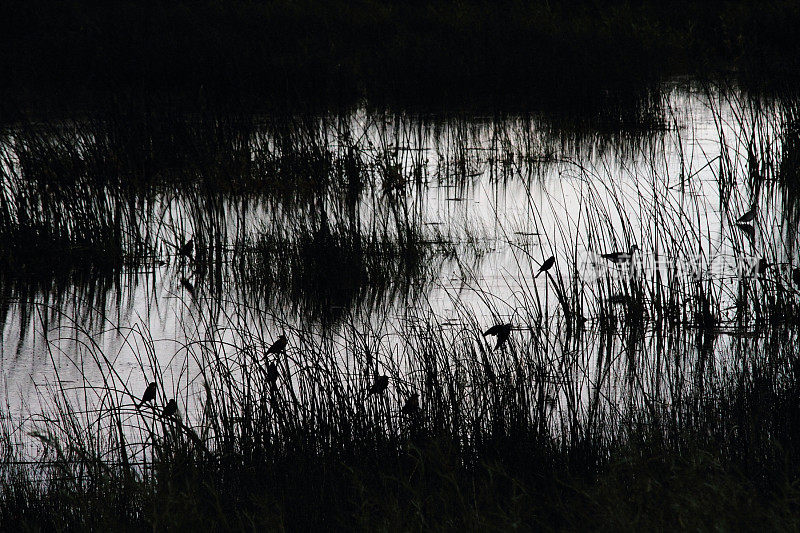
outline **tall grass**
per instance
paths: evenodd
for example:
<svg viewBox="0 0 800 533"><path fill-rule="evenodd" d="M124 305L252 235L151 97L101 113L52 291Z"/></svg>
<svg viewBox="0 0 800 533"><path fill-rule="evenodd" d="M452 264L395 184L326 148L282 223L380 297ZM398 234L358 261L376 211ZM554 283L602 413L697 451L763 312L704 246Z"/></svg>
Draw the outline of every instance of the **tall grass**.
<svg viewBox="0 0 800 533"><path fill-rule="evenodd" d="M60 180L39 180L28 169L48 170L72 151L61 144L46 164L11 165L27 174L9 174L9 192L39 198L23 211L60 230L65 242L122 243L122 251L144 242L195 286L173 339L155 340L149 330L105 322L119 333L133 369L105 349L96 328L62 317L71 339L48 342L49 353L69 362L81 379L53 382L40 393L41 410L26 415L3 408L0 520L38 527L352 527L396 529L550 527L559 528L796 527L798 408L796 297L790 274L796 243L793 184L796 111L791 102L732 100L722 105L715 91L705 96L719 154L710 156L701 143L659 114L657 136L627 144L623 155L577 152L538 131L527 117L502 121L425 122L370 114L360 129L328 116L242 125L237 147L211 159L210 171L171 188L168 181L131 180L121 196L171 192L151 220L157 230L82 231L80 202L72 194L90 172L59 172ZM461 219L465 228L429 226L419 199L427 184L442 184L449 202L469 193L477 172L489 174L498 191L520 185L527 211L498 220L494 229L520 275L504 277L505 288L483 284L479 222ZM725 276L680 270L681 265L720 253L737 258L763 256L779 267L760 275ZM634 269L604 269L589 279L581 254L626 249L635 243L641 250ZM494 351L480 332L498 321L515 326L508 344ZM63 221L41 206L46 188L65 191L57 199L76 216ZM457 264L461 286L430 285L442 260ZM98 215L97 227L127 228L113 209L86 202ZM753 241L733 222L755 202L759 207ZM158 383L157 401L138 410L135 404L149 380ZM243 187L226 187L217 161L240 161L231 178ZM286 353L266 355L268 348L284 330L290 340ZM174 250L191 235L197 246L191 262ZM386 393L366 394L378 374L390 377ZM159 415L172 397L178 400L179 419ZM554 269L533 279L544 257L556 256ZM412 393L420 394L420 412L401 412ZM29 142L28 161L51 152ZM669 260L665 269L644 268L657 256ZM17 214L6 221L7 232L23 226ZM667 158L658 143L671 143L678 156ZM279 376L273 384L265 370L275 362ZM327 307L342 307L320 328ZM204 140L209 129L187 127ZM446 302L427 299L435 288ZM706 198L720 199L710 210Z"/></svg>
<svg viewBox="0 0 800 533"><path fill-rule="evenodd" d="M54 388L49 414L5 429L9 452L3 468L3 517L35 525L175 525L195 522L235 528L250 522L276 527L338 526L434 527L452 523L506 527L517 521L575 527L615 520L656 526L719 523L704 505L725 509L724 522L733 525L752 514L777 526L795 524L795 514L783 499L794 497L797 387L793 336L777 335L764 340L734 340L726 343L724 364L713 357L703 334L685 330L643 338L632 331L617 337L595 329L567 340L550 321L536 328L534 334L516 333L505 350L490 352L480 338L477 317L463 316L463 327L444 330L434 316L423 312L407 316L403 325L387 331L358 322L329 338L287 328L291 342L287 354L276 357L281 378L273 386L263 372L269 331L240 323L246 312L223 328L200 319L192 340L177 353L202 369L191 379L186 366L177 375L158 364L150 339L132 334L129 341L141 355L142 372L161 384L157 405L138 411L132 406L140 392L90 341L74 358L99 369L103 379ZM389 375L392 383L386 395L366 398L366 391L377 371ZM174 395L180 400L182 421L161 419L156 413ZM412 390L422 394L422 412L403 416L399 409ZM642 506L656 514L641 515L626 503L631 482ZM652 497L677 505L677 514L663 514ZM36 468L18 462L33 458Z"/></svg>

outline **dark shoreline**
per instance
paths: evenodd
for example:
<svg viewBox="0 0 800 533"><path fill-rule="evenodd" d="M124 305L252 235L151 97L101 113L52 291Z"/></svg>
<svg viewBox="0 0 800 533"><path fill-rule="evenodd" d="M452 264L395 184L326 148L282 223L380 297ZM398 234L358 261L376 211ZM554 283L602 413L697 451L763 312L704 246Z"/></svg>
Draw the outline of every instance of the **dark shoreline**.
<svg viewBox="0 0 800 533"><path fill-rule="evenodd" d="M605 93L635 94L645 87L676 75L727 77L754 84L795 81L800 74L800 47L793 32L800 24L800 6L787 1L611 2L601 7L590 1L510 2L398 2L379 0L356 2L310 0L261 2L155 2L74 0L60 3L8 1L0 12L0 72L5 72L0 87L6 114L21 109L70 108L104 98L163 94L191 108L200 105L273 108L350 106L362 101L434 108L460 105L551 106L560 102L601 100Z"/></svg>

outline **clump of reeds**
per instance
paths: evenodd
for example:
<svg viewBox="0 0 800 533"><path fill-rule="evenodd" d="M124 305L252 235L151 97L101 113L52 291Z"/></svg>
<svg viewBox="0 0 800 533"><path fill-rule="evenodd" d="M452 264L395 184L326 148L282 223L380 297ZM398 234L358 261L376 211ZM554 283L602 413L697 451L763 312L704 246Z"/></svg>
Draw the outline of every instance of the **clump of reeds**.
<svg viewBox="0 0 800 533"><path fill-rule="evenodd" d="M719 222L697 197L674 192L699 190L689 163L663 170L651 159L644 178L619 183L605 178L642 171L600 158L594 170L566 158L546 157L546 165L558 165L581 191L579 207L553 223L545 209L563 200L550 192L520 225L531 228L538 249L513 248L513 259L527 275L510 282L508 299L489 293L466 264L461 273L483 309L477 313L454 293L447 318L421 297L391 314L349 312L357 301L398 290L405 296L437 265L432 252L454 253L444 233L426 229L409 202L410 191L430 176L419 154L391 145L413 129L375 127L371 144L354 142L348 131L339 150L330 148L316 120L261 142L270 185L287 177L284 192L266 193L259 232L245 232L244 215L228 227L223 195L212 194L211 179L183 193L187 227L165 222L175 247L191 232L197 243L193 257L178 259L196 279L215 281L209 298L192 300L201 312L186 315L179 347L167 365L147 331L119 329L136 364L132 377L118 368L93 335L76 326L77 343L64 352L82 376L74 388L62 381L48 389L43 416L21 420L3 410L0 517L38 527L170 526L269 527L375 526L395 529L556 524L564 528L633 524L649 527L736 525L742 518L780 527L794 525L798 453L800 386L794 323L777 319L796 310L796 293L786 272L725 278L678 269L720 242L734 255L762 253L772 262L793 262L793 244L750 238L734 226L737 215L753 202L761 175L792 180L792 119L776 130L788 140L780 151L771 141L774 131L760 126L723 145L712 169L723 207ZM519 155L540 153L531 134L522 134L521 149L504 130L465 127L451 132L467 141L436 137L437 153L466 188L469 174L489 163L508 179L519 177ZM58 205L76 209L64 222L37 199L20 210L8 201L7 232L27 227L19 219L35 219L68 242L132 242L115 236L118 203L81 202L64 183ZM613 268L590 280L580 276L579 251L627 251L634 243L644 258L656 255L670 259L667 269ZM285 305L285 300L347 309L329 329L299 318L300 305ZM270 305L226 304L230 265L233 281L268 295ZM482 334L490 324L512 322L511 338L493 349ZM493 131L491 158L473 155L468 146ZM153 380L159 389L153 403L135 407L147 382ZM33 176L8 181L23 200ZM536 280L530 277L550 254L556 265ZM285 350L267 354L279 332L290 339ZM386 391L368 393L380 375L389 378ZM177 399L178 415L162 415L169 399ZM296 194L289 178L306 174L307 179ZM349 184L345 194L329 193L340 178ZM501 228L501 238L514 244L512 226ZM101 215L99 224L81 216L95 209ZM770 336L753 335L756 328L770 326ZM755 219L764 227L770 204ZM419 410L407 401L418 393Z"/></svg>
<svg viewBox="0 0 800 533"><path fill-rule="evenodd" d="M734 502L741 496L753 497L745 510L780 522L793 518L774 490L790 491L800 467L792 452L798 425L795 355L791 338L728 344L730 366L713 366L707 344L689 330L645 338L632 331L620 338L595 330L565 340L556 321L519 325L506 346L493 352L484 342L478 317L461 315L461 327L442 328L433 314L417 311L395 326L354 320L342 332L320 335L277 322L269 329L253 329L261 310L241 311L222 329L203 317L188 332L186 367L169 369L157 361L154 342L137 334L128 337L146 378L158 382L156 402L135 409L143 387L112 368L96 344L87 342L78 357L96 366L93 378L70 388L58 385L45 418L34 418L17 427L5 424L6 457L2 467L1 515L31 524L190 524L197 520L230 525L250 520L262 525L307 526L329 523L402 525L458 523L507 525L516 520L574 525L612 520L602 504L620 498L625 484L649 489L685 511L681 493L731 510L731 520L742 517ZM285 328L290 340L285 353L264 355L278 328ZM375 396L367 392L376 375L389 375L389 390ZM421 395L420 411L403 413L401 407L413 391ZM178 397L179 417L160 416L167 398ZM653 515L646 524L675 524L675 516ZM279 378L270 381L265 364L276 362ZM692 520L711 521L720 518L695 510ZM27 449L34 453L32 465L20 464Z"/></svg>

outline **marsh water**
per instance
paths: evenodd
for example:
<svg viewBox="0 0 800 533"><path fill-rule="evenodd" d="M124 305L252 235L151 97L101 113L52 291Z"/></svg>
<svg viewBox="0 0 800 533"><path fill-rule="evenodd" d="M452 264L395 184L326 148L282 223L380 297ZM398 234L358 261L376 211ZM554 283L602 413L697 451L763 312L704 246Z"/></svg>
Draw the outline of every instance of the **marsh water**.
<svg viewBox="0 0 800 533"><path fill-rule="evenodd" d="M0 396L10 417L32 419L65 398L95 409L111 394L127 404L157 375L162 397L176 397L187 424L200 412L205 389L222 366L242 377L267 361L266 348L284 331L290 343L280 360L286 385L302 391L308 367L338 368L336 379L352 381L354 391L380 372L393 376L388 396L399 405L416 388L414 355L429 339L482 354L495 374L518 371L515 353L535 349L539 362L524 371L539 383L554 420L567 403L605 406L614 413L641 402L671 402L771 345L779 350L797 334L781 302L793 301L797 211L792 183L798 136L794 103L671 83L651 101L599 111L592 122L533 113L428 115L364 108L322 115L153 118L87 119L7 126L0 141L4 187L2 222L18 240L6 255L0 304L2 324ZM498 349L480 333L497 322L514 325L509 343ZM635 244L633 267L612 264L598 254L628 251ZM12 256L26 243L34 250L21 261ZM755 205L749 228L735 221ZM555 267L539 275L540 264L554 255ZM191 239L192 254L178 252ZM770 265L759 272L761 257Z"/></svg>

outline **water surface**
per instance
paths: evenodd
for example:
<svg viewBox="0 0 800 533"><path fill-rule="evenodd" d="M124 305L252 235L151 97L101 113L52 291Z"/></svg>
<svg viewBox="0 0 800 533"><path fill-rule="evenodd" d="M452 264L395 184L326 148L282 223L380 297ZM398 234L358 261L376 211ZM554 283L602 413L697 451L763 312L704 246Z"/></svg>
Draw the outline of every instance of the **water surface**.
<svg viewBox="0 0 800 533"><path fill-rule="evenodd" d="M109 394L125 404L158 374L164 397L177 397L183 416L190 421L201 416L205 384L216 386L220 367L243 379L265 362L264 350L284 331L290 345L281 363L286 385L301 392L312 369L338 369L330 378L352 382L354 392L381 372L394 377L389 396L399 404L418 384L415 354L429 341L481 355L481 360L447 360L448 371L457 375L461 365L480 365L485 376L512 375L538 384L534 404L555 432L566 431L565 413L623 412L634 407L667 405L694 393L767 345L779 351L789 333L773 334L791 321L786 312L797 298L790 271L795 262L797 212L793 184L797 134L792 102L751 100L738 93L670 84L660 98L635 114L580 123L522 114L435 116L363 109L324 116L189 117L127 123L91 119L10 127L2 137L4 196L2 221L10 235L27 235L31 258L8 252L2 276L2 395L10 416L23 420L55 405L60 394L90 409L101 409ZM509 344L498 350L479 333L496 322L515 325ZM626 251L635 244L634 269L612 265L598 254ZM755 205L751 231L735 222ZM551 271L537 276L541 263L552 255L557 260ZM763 274L752 270L762 256L772 265ZM191 258L177 252L191 238L195 246ZM537 354L520 363L518 353Z"/></svg>

